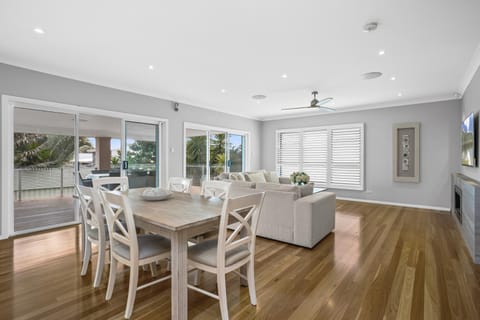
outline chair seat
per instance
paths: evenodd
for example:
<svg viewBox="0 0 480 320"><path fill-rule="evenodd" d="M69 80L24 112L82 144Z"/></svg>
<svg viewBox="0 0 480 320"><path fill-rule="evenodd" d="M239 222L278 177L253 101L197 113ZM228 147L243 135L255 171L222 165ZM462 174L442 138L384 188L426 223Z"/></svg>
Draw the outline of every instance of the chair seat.
<svg viewBox="0 0 480 320"><path fill-rule="evenodd" d="M99 240L98 229L99 228L92 228L88 226L87 233L88 237L95 240ZM107 225L104 226L105 232L105 240L107 241L109 240L109 236L108 227Z"/></svg>
<svg viewBox="0 0 480 320"><path fill-rule="evenodd" d="M188 248L188 259L203 264L213 267L217 267L217 247L218 243L216 238L212 240L207 240L195 245ZM225 263L227 267L247 257L250 253L246 245L245 246L241 246L231 250L226 253L226 259Z"/></svg>
<svg viewBox="0 0 480 320"><path fill-rule="evenodd" d="M143 259L170 252L170 240L165 238L158 235L137 235L138 239L139 259ZM130 259L130 251L129 247L119 242L118 242L114 249L115 253L126 259Z"/></svg>

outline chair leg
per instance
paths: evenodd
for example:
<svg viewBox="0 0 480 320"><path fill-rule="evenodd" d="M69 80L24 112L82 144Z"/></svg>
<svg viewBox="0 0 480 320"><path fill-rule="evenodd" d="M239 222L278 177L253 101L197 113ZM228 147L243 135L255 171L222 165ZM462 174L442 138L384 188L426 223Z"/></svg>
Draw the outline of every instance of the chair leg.
<svg viewBox="0 0 480 320"><path fill-rule="evenodd" d="M221 273L217 273L217 282L219 301L222 320L227 320L229 319L227 302L226 283L226 278L225 274Z"/></svg>
<svg viewBox="0 0 480 320"><path fill-rule="evenodd" d="M97 262L95 278L93 286L95 288L99 287L101 282L102 277L105 263L105 257L106 251L104 246L100 245L98 247L98 258Z"/></svg>
<svg viewBox="0 0 480 320"><path fill-rule="evenodd" d="M128 319L130 318L133 312L133 309L136 295L138 280L138 264L134 264L130 266L130 274L129 289L128 293L127 304L125 312L125 318Z"/></svg>
<svg viewBox="0 0 480 320"><path fill-rule="evenodd" d="M91 242L87 240L85 241L84 254L83 259L81 272L81 276L82 276L86 275L88 269L88 265L90 261L92 248Z"/></svg>
<svg viewBox="0 0 480 320"><path fill-rule="evenodd" d="M108 283L106 295L106 300L110 300L111 299L115 283L116 277L117 265L117 261L115 258L111 257L110 270Z"/></svg>
<svg viewBox="0 0 480 320"><path fill-rule="evenodd" d="M152 277L156 277L158 275L158 271L157 267L156 262L152 262L151 264L150 262L150 267L151 275Z"/></svg>
<svg viewBox="0 0 480 320"><path fill-rule="evenodd" d="M256 305L257 304L256 293L255 285L254 268L254 263L255 262L251 261L247 264L247 276L248 284L250 299L252 305Z"/></svg>

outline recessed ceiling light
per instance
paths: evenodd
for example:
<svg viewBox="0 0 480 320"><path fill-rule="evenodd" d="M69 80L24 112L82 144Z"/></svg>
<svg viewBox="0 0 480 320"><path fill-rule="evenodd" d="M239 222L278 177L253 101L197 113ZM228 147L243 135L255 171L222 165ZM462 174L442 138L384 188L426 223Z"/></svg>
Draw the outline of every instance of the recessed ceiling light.
<svg viewBox="0 0 480 320"><path fill-rule="evenodd" d="M379 50L378 55L383 56L385 54L385 50Z"/></svg>
<svg viewBox="0 0 480 320"><path fill-rule="evenodd" d="M226 89L221 89L221 93L226 93Z"/></svg>
<svg viewBox="0 0 480 320"><path fill-rule="evenodd" d="M369 80L377 78L383 75L381 72L368 72L361 75L362 76L364 80Z"/></svg>
<svg viewBox="0 0 480 320"><path fill-rule="evenodd" d="M281 77L285 79L288 77L287 74L282 74L282 76Z"/></svg>
<svg viewBox="0 0 480 320"><path fill-rule="evenodd" d="M378 28L378 22L372 22L365 24L363 27L363 32L367 32L366 33L374 31Z"/></svg>
<svg viewBox="0 0 480 320"><path fill-rule="evenodd" d="M394 77L393 75L390 79L390 80L395 81L396 79L395 75Z"/></svg>
<svg viewBox="0 0 480 320"><path fill-rule="evenodd" d="M156 68L152 65L149 65L148 68L149 70L153 70Z"/></svg>
<svg viewBox="0 0 480 320"><path fill-rule="evenodd" d="M252 99L257 100L263 100L267 98L266 95L260 94L256 94L258 95L254 95L253 94Z"/></svg>
<svg viewBox="0 0 480 320"><path fill-rule="evenodd" d="M42 29L38 27L36 28L34 28L33 31L38 34L42 35L45 34L45 31Z"/></svg>
<svg viewBox="0 0 480 320"><path fill-rule="evenodd" d="M402 92L400 92L396 95L399 97L402 97L403 96Z"/></svg>

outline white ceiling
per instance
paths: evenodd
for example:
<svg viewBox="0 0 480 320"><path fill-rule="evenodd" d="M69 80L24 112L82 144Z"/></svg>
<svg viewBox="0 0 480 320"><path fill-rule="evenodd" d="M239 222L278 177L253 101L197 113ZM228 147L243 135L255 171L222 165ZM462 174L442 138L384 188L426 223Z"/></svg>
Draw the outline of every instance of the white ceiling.
<svg viewBox="0 0 480 320"><path fill-rule="evenodd" d="M480 1L474 0L363 0L291 1L287 0L201 1L131 1L103 0L68 1L62 0L38 1L1 0L0 5L0 61L71 78L259 119L266 119L295 114L282 112L280 108L307 105L311 98L310 93L313 89L319 90L319 98L334 96L334 103L329 106L342 110L404 104L413 102L453 99L453 92L462 93L472 72L472 61L480 41ZM373 20L380 21L378 31L371 33L362 33L362 25ZM383 71L384 77L368 81L362 80L360 74L371 71ZM250 97L255 94L264 94L268 97L259 104ZM32 31L38 26L46 33L40 36ZM377 54L381 49L387 52L382 57ZM155 70L149 70L148 65L155 65Z"/></svg>

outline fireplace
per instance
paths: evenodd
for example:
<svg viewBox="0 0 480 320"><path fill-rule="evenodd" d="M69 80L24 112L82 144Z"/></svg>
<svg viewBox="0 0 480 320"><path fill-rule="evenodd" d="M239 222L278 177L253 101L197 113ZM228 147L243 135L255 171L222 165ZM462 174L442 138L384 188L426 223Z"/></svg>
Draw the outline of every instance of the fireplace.
<svg viewBox="0 0 480 320"><path fill-rule="evenodd" d="M459 222L462 223L462 191L459 187L455 185L455 189L454 208L455 215L456 215Z"/></svg>

